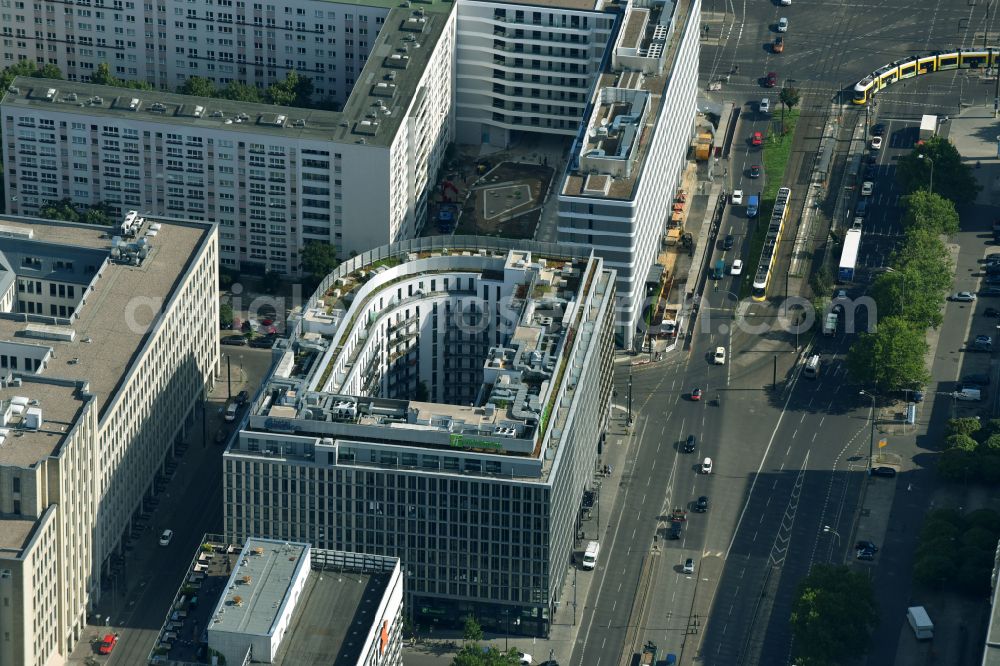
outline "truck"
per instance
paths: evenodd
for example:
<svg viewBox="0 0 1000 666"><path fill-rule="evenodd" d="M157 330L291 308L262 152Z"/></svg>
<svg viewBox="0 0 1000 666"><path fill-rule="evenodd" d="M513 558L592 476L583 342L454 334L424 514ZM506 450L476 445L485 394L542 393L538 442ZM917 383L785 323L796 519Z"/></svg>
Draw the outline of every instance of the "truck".
<svg viewBox="0 0 1000 666"><path fill-rule="evenodd" d="M590 541L587 545L582 562L582 567L585 569L593 569L595 568L600 549L600 545L598 541Z"/></svg>
<svg viewBox="0 0 1000 666"><path fill-rule="evenodd" d="M837 276L838 282L849 282L853 281L861 239L861 229L853 228L846 232Z"/></svg>
<svg viewBox="0 0 1000 666"><path fill-rule="evenodd" d="M823 331L824 335L831 336L836 334L838 323L838 314L833 312L826 314L824 322Z"/></svg>
<svg viewBox="0 0 1000 666"><path fill-rule="evenodd" d="M658 647L651 641L647 641L641 652L639 663L639 666L655 666L657 662L656 656L657 658Z"/></svg>
<svg viewBox="0 0 1000 666"><path fill-rule="evenodd" d="M924 141L935 135L937 131L938 117L935 115L926 114L922 116L919 131L919 140Z"/></svg>
<svg viewBox="0 0 1000 666"><path fill-rule="evenodd" d="M923 606L914 606L907 609L907 620L913 630L917 640L928 640L933 638L933 633L934 625Z"/></svg>
<svg viewBox="0 0 1000 666"><path fill-rule="evenodd" d="M753 218L758 215L759 207L759 195L751 195L748 197L747 210L747 218Z"/></svg>

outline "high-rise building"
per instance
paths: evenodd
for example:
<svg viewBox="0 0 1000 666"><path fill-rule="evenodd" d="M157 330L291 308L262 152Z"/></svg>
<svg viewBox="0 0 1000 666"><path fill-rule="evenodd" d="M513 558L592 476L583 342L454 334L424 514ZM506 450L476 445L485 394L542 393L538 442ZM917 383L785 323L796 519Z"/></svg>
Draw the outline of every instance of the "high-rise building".
<svg viewBox="0 0 1000 666"><path fill-rule="evenodd" d="M346 262L321 285L297 322L273 376L254 401L248 425L224 454L226 537L239 540L250 534L308 542L318 547L399 557L406 572L407 600L416 623L460 624L470 612L492 630L506 616L512 633L547 634L574 547L584 493L591 485L610 408L613 352L614 274L584 248L457 236L416 240L377 249Z"/></svg>
<svg viewBox="0 0 1000 666"><path fill-rule="evenodd" d="M559 240L590 246L617 272L618 308L617 341L630 348L642 317L648 273L655 262L670 213L673 196L681 181L696 112L699 41L700 1L686 2L631 2L626 9L605 69L595 87L588 114L575 141L559 196Z"/></svg>
<svg viewBox="0 0 1000 666"><path fill-rule="evenodd" d="M35 213L48 201L68 198L79 204L108 204L116 211L131 209L217 221L220 227L220 258L222 266L247 272L299 274L301 247L312 240L334 245L344 256L415 235L426 214L428 194L454 132L452 89L454 14L451 3L438 2L421 9L391 9L373 47L362 78L341 112L312 110L22 77L18 78L0 101L2 135L16 144L7 152L4 179L11 212Z"/></svg>
<svg viewBox="0 0 1000 666"><path fill-rule="evenodd" d="M0 218L0 608L0 664L60 664L85 635L86 615L101 595L101 576L109 570L113 554L122 554L123 538L174 447L183 436L211 381L218 362L218 264L216 227L174 220L145 221L135 215L112 235L107 228L28 218Z"/></svg>

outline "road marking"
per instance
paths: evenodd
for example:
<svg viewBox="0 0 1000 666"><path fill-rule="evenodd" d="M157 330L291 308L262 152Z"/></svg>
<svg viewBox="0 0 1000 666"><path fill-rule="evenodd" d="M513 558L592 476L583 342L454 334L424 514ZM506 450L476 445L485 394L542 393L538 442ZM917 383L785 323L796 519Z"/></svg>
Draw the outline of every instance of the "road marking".
<svg viewBox="0 0 1000 666"><path fill-rule="evenodd" d="M786 452L786 457L789 456L792 449L792 448L793 447L789 446Z"/></svg>

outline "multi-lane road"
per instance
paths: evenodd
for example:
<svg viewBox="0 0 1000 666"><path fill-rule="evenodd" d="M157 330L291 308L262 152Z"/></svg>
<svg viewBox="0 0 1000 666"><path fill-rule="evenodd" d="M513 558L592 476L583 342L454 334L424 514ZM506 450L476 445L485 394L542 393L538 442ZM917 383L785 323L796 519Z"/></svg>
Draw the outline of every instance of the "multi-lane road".
<svg viewBox="0 0 1000 666"><path fill-rule="evenodd" d="M851 337L843 333L816 341L781 330L779 304L738 309L735 280L727 275L715 289L709 280L691 347L668 361L634 370L632 380L638 412L635 444L622 481L610 539L601 553L607 563L589 598L572 664L616 664L644 559L654 550L662 552L663 565L641 636L688 661L697 654L704 664L787 664L791 653L789 614L795 586L814 563L843 561L852 555L851 535L869 447L871 404L847 379L843 358ZM733 100L744 109L726 170L726 190L742 189L747 196L760 190L763 182L749 178L749 166L762 163L748 140L753 131L772 131L775 120L755 112L761 96L777 101L778 89L763 89L758 79L771 71L803 92L801 130L784 184L803 191L824 124L833 114L840 122L839 151L844 154L860 110L835 106L839 93L879 66L909 54L968 45L997 28L981 7L927 0L905 5L897 3L795 2L791 6L706 0L702 5L708 31L701 51L703 84L730 75L716 101ZM883 267L899 237L899 194L894 181L894 159L912 147L913 130L923 113L955 113L960 103L983 95L981 85L966 74L941 73L903 84L878 97L877 121L886 124L886 146L878 153L872 209L865 224L860 266ZM718 237L732 234L737 242L728 253L717 248L708 265L741 257L749 227L743 206L727 210ZM706 514L690 514L681 540L663 541L664 515L673 506L685 506L704 493L711 501ZM814 342L825 360L818 379L797 375L797 343ZM824 205L832 209L838 197L856 195L836 172ZM770 53L777 19L790 19L784 54ZM905 603L906 590L879 584L880 597L890 609ZM901 503L892 518L916 521L920 503ZM942 345L953 345L966 325L958 322L942 330ZM877 646L878 663L892 663L895 639ZM793 224L786 235L776 275L785 273ZM727 347L727 365L712 366L709 356L716 346ZM691 433L699 439L695 454L681 453L680 444ZM708 455L715 461L712 475L697 474L697 464ZM890 548L879 559L905 565L906 557ZM732 317L738 311L763 330L749 331ZM710 613L691 630L693 609L703 605ZM696 574L684 574L679 566L688 557L696 558ZM694 386L704 389L704 400L695 403L687 397ZM865 292L865 283L852 288L852 296ZM916 471L913 478L925 482L926 473Z"/></svg>

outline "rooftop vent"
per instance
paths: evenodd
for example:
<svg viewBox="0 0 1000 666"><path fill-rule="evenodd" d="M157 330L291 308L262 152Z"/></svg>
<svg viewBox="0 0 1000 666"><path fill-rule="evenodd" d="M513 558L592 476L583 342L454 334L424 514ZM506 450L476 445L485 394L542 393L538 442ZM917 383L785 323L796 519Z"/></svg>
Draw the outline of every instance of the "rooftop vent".
<svg viewBox="0 0 1000 666"><path fill-rule="evenodd" d="M306 120L304 119L295 119L292 124L292 126L298 128L302 128L306 127Z"/></svg>
<svg viewBox="0 0 1000 666"><path fill-rule="evenodd" d="M54 101L57 93L57 90L54 88L48 88L45 94L45 99L49 101Z"/></svg>
<svg viewBox="0 0 1000 666"><path fill-rule="evenodd" d="M406 69L409 64L410 57L403 53L395 53L385 58L383 65L386 67L398 69Z"/></svg>
<svg viewBox="0 0 1000 666"><path fill-rule="evenodd" d="M78 102L78 98L77 93L73 92L68 94L63 97L63 100L67 102Z"/></svg>
<svg viewBox="0 0 1000 666"><path fill-rule="evenodd" d="M224 112L220 110L214 110L210 115L210 117L216 118L220 118L224 117Z"/></svg>
<svg viewBox="0 0 1000 666"><path fill-rule="evenodd" d="M167 109L166 105L159 102L156 102L151 105L149 109L152 112L164 113Z"/></svg>
<svg viewBox="0 0 1000 666"><path fill-rule="evenodd" d="M139 98L131 98L129 105L129 109L132 111L137 111L141 103Z"/></svg>

